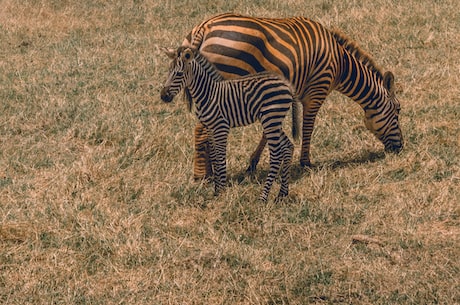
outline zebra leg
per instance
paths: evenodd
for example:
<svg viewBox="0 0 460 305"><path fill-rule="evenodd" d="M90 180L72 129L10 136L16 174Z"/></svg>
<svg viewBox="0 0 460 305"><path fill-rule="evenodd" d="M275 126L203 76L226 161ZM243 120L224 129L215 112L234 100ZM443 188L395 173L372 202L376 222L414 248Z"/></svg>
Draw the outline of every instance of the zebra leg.
<svg viewBox="0 0 460 305"><path fill-rule="evenodd" d="M270 155L270 167L268 175L261 195L260 196L260 200L263 202L267 202L268 196L273 183L275 179L279 172L280 167L282 162L280 152L280 145L274 145L269 143Z"/></svg>
<svg viewBox="0 0 460 305"><path fill-rule="evenodd" d="M281 132L281 124L277 129L270 132L264 131L268 144L270 152L270 166L269 170L263 190L260 196L260 200L263 202L267 201L270 190L275 179L279 172L282 161L281 148L282 148L280 139L281 135L280 130Z"/></svg>
<svg viewBox="0 0 460 305"><path fill-rule="evenodd" d="M217 195L225 188L226 184L227 177L226 164L226 151L229 128L228 126L224 126L216 130L214 130L210 138L211 142L211 148L210 153L212 165L214 171L215 195Z"/></svg>
<svg viewBox="0 0 460 305"><path fill-rule="evenodd" d="M194 166L193 175L195 180L199 180L208 178L213 175L210 157L210 145L206 128L199 122L195 127L194 133L195 143Z"/></svg>
<svg viewBox="0 0 460 305"><path fill-rule="evenodd" d="M256 149L252 154L250 158L249 165L249 166L246 171L247 174L253 174L255 171L261 155L266 145L267 141L265 134L264 133Z"/></svg>
<svg viewBox="0 0 460 305"><path fill-rule="evenodd" d="M311 138L313 130L316 117L319 110L326 96L325 94L321 99L317 100L318 99L312 100L308 98L303 100L303 116L302 139L302 145L300 157L300 163L301 167L311 167L310 154L310 148Z"/></svg>
<svg viewBox="0 0 460 305"><path fill-rule="evenodd" d="M282 131L281 148L282 159L281 174L281 185L280 190L275 202L281 202L282 198L287 196L289 187L290 169L292 158L294 146L287 136Z"/></svg>

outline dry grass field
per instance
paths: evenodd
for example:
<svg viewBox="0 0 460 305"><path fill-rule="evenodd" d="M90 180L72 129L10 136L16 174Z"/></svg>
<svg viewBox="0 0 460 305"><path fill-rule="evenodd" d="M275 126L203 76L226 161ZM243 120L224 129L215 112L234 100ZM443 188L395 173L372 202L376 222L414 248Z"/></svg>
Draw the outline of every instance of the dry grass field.
<svg viewBox="0 0 460 305"><path fill-rule="evenodd" d="M460 304L460 14L457 0L276 1L272 0L237 1L141 0L120 1L0 0L0 304ZM192 26L214 14L229 11L271 17L302 15L341 29L360 44L381 66L394 72L398 84L405 148L400 155L384 155L382 145L364 128L362 111L358 105L334 92L319 113L312 143L312 170L303 170L298 166L299 143L297 143L289 198L277 206L272 201L280 184L275 183L268 205L257 201L268 167L268 153L263 155L255 180L243 177L249 156L262 132L258 125L231 131L228 161L230 180L228 190L214 198L212 185L192 181L193 129L196 120L180 98L170 105L163 104L158 96L170 62L158 48L178 46Z"/></svg>

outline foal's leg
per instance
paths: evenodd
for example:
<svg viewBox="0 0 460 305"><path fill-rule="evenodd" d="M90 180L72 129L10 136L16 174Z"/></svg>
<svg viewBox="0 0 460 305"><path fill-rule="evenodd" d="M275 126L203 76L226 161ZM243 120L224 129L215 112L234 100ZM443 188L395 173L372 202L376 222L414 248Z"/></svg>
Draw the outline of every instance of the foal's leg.
<svg viewBox="0 0 460 305"><path fill-rule="evenodd" d="M294 146L286 135L282 131L280 144L281 148L280 154L282 155L281 178L281 185L280 190L275 202L281 201L283 197L287 197L288 193L290 173L290 167L291 165Z"/></svg>
<svg viewBox="0 0 460 305"><path fill-rule="evenodd" d="M276 154L277 149L276 145L273 145L269 144L270 156L270 166L269 170L263 190L260 196L260 200L265 203L268 199L268 195L271 189L273 183L277 175L278 175L281 164L281 160L280 156Z"/></svg>
<svg viewBox="0 0 460 305"><path fill-rule="evenodd" d="M281 122L280 122L274 126L272 124L270 127L264 126L264 134L267 140L268 145L270 153L270 166L269 170L263 190L260 196L260 201L266 202L268 198L268 195L272 186L273 182L278 174L282 161L282 157L280 153L280 139L282 130L281 129Z"/></svg>
<svg viewBox="0 0 460 305"><path fill-rule="evenodd" d="M211 162L213 167L214 173L215 191L215 195L218 195L225 187L227 178L226 163L226 154L227 142L229 131L229 126L220 126L213 131L210 137L211 141L211 148L210 152Z"/></svg>

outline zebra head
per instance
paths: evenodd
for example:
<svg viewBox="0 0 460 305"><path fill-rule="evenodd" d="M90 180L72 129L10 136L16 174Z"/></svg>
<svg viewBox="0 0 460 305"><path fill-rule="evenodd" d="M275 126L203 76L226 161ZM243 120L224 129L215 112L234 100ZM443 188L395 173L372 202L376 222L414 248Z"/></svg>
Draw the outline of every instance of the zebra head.
<svg viewBox="0 0 460 305"><path fill-rule="evenodd" d="M167 103L171 102L176 95L185 87L188 85L190 70L190 64L194 57L194 52L189 48L180 47L175 51L165 51L168 56L173 59L173 60L170 66L169 73L168 77L161 91L161 100Z"/></svg>
<svg viewBox="0 0 460 305"><path fill-rule="evenodd" d="M383 79L384 94L383 95L384 100L380 107L376 107L376 109L368 109L366 113L365 126L384 144L386 152L399 153L403 148L403 138L399 123L400 104L395 94L394 75L389 71L384 74Z"/></svg>

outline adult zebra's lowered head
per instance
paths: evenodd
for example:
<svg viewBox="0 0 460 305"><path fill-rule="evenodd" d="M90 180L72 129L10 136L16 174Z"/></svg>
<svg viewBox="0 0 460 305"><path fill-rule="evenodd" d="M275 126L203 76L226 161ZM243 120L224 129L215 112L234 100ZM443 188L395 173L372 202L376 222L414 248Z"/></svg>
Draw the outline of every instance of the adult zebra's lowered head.
<svg viewBox="0 0 460 305"><path fill-rule="evenodd" d="M394 76L392 72L388 71L384 72L375 62L368 53L362 50L355 42L351 40L344 34L338 30L333 30L332 35L342 53L341 69L338 78L339 80L337 90L356 101L363 109L365 113L365 126L370 131L384 144L385 151L395 153L399 153L403 148L403 138L399 122L400 104L396 96Z"/></svg>
<svg viewBox="0 0 460 305"><path fill-rule="evenodd" d="M365 112L365 122L366 128L372 132L384 145L386 152L399 153L403 148L403 138L399 122L400 104L395 94L394 75L388 71L383 74L383 96L381 104L379 106L377 101L372 101L364 106Z"/></svg>

